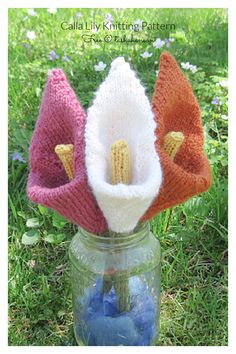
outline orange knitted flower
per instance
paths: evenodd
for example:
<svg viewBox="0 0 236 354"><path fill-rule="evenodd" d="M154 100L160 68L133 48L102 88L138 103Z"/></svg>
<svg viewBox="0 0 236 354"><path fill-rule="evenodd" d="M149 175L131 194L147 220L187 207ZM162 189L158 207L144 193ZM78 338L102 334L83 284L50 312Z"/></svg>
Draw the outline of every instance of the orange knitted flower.
<svg viewBox="0 0 236 354"><path fill-rule="evenodd" d="M156 134L157 138L156 143L156 148L160 157L163 173L163 181L160 191L151 206L141 220L147 220L153 217L157 213L167 208L172 207L187 200L194 195L198 194L207 190L210 186L212 182L210 165L203 151L204 134L202 125L200 108L190 85L174 59L167 51L161 55L158 79L156 83L152 104L152 108L157 122ZM163 147L165 135L171 131L182 132L184 135L184 141L173 160L168 156Z"/></svg>

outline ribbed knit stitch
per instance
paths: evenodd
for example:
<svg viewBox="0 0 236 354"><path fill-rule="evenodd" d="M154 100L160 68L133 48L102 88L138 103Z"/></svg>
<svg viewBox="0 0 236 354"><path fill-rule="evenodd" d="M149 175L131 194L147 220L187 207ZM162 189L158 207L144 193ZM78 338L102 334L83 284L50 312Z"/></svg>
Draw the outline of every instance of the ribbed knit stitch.
<svg viewBox="0 0 236 354"><path fill-rule="evenodd" d="M91 232L98 233L104 232L107 228L105 219L87 182L87 175L85 167L84 144L85 114L79 103L62 70L56 69L51 71L44 93L40 112L31 143L30 150L30 173L28 181L27 189L29 197L36 203L42 204L57 211L70 221L81 226ZM62 164L54 150L57 144L74 144L74 165L75 179L69 181Z"/></svg>

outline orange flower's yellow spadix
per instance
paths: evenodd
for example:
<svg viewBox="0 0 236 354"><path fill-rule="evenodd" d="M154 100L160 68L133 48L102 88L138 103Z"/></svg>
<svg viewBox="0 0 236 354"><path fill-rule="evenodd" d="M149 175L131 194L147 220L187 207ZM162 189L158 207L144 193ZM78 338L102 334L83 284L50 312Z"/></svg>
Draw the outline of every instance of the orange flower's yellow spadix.
<svg viewBox="0 0 236 354"><path fill-rule="evenodd" d="M62 163L69 180L71 180L74 178L73 159L73 154L74 148L73 144L60 144L55 147L55 152L59 158Z"/></svg>
<svg viewBox="0 0 236 354"><path fill-rule="evenodd" d="M178 151L184 140L184 135L182 132L178 132L172 131L168 133L167 133L165 137L164 138L164 150L173 161Z"/></svg>
<svg viewBox="0 0 236 354"><path fill-rule="evenodd" d="M111 172L112 180L112 184L116 184L120 183L127 184L127 185L131 183L131 162L130 151L128 143L126 140L120 139L122 140L118 140L111 145L110 150Z"/></svg>

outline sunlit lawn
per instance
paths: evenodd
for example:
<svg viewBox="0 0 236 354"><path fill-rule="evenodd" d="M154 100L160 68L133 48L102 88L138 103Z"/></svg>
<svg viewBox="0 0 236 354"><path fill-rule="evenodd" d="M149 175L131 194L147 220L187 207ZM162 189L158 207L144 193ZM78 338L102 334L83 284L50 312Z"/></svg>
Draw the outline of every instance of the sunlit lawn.
<svg viewBox="0 0 236 354"><path fill-rule="evenodd" d="M59 9L53 14L44 9L35 9L36 14L22 9L9 11L9 345L76 345L73 334L72 313L68 257L68 247L77 227L65 222L55 213L31 203L25 193L28 170L28 147L37 117L48 70L54 67L62 67L85 109L90 106L96 90L107 74L112 60L121 54L131 64L146 87L148 96L152 97L157 72L160 53L166 48L174 55L179 64L188 62L198 68L193 72L185 65L184 73L188 76L201 107L205 133L205 148L213 168L214 184L209 191L170 211L163 212L152 221L152 230L160 240L162 248L162 258L161 336L157 345L227 345L227 114L227 13L221 9L127 9L123 10L101 9ZM152 43L83 43L81 37L86 31L62 31L60 25L62 21L88 21L103 22L109 12L113 17L112 21L125 21L133 24L137 19L148 22L173 23L177 26L172 32L144 31L132 33L138 38L159 38L166 43L160 48L155 48ZM31 246L22 244L22 236L31 227L26 225L27 219L36 218L39 241ZM103 71L96 71L95 67L100 61L106 65ZM97 38L101 38L107 33L101 31L92 33ZM47 237L49 233L54 236L50 244ZM132 35L127 29L121 34ZM144 51L152 54L145 58ZM113 35L121 32L108 32Z"/></svg>

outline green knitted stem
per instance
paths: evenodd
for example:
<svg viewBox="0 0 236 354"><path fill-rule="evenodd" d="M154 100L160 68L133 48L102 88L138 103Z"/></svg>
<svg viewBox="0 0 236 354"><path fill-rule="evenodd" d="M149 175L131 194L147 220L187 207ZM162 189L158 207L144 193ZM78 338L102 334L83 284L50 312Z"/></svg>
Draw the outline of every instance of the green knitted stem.
<svg viewBox="0 0 236 354"><path fill-rule="evenodd" d="M116 291L116 293L118 297L118 304L119 312L129 312L130 310L130 301L129 284L129 280L127 272L117 272L117 275L114 276L114 287Z"/></svg>
<svg viewBox="0 0 236 354"><path fill-rule="evenodd" d="M104 294L109 292L111 290L112 286L112 278L111 276L103 275L102 289L102 293Z"/></svg>
<svg viewBox="0 0 236 354"><path fill-rule="evenodd" d="M108 293L111 290L112 286L112 274L105 274L103 275L102 284L102 294ZM107 237L108 237L111 243L111 240L114 240L115 233L110 231L107 232L103 235ZM107 263L106 260L105 262Z"/></svg>
<svg viewBox="0 0 236 354"><path fill-rule="evenodd" d="M118 298L118 306L119 312L126 312L130 311L131 303L129 288L129 272L125 270L119 271L114 270L114 272L109 274L104 274L103 277L103 281L102 292L103 294L108 293L111 289L113 285ZM109 231L106 235L106 236L110 238L111 242L116 243L116 239L117 233ZM121 260L119 261L127 263L127 261L126 257L121 256ZM140 227L138 223L137 228ZM126 264L123 265L126 267Z"/></svg>
<svg viewBox="0 0 236 354"><path fill-rule="evenodd" d="M119 312L126 312L130 311L130 302L129 285L129 281L128 272L124 271L116 271L116 272L110 275L104 275L103 278L102 294L108 293L111 289L113 285L118 298L118 306Z"/></svg>

